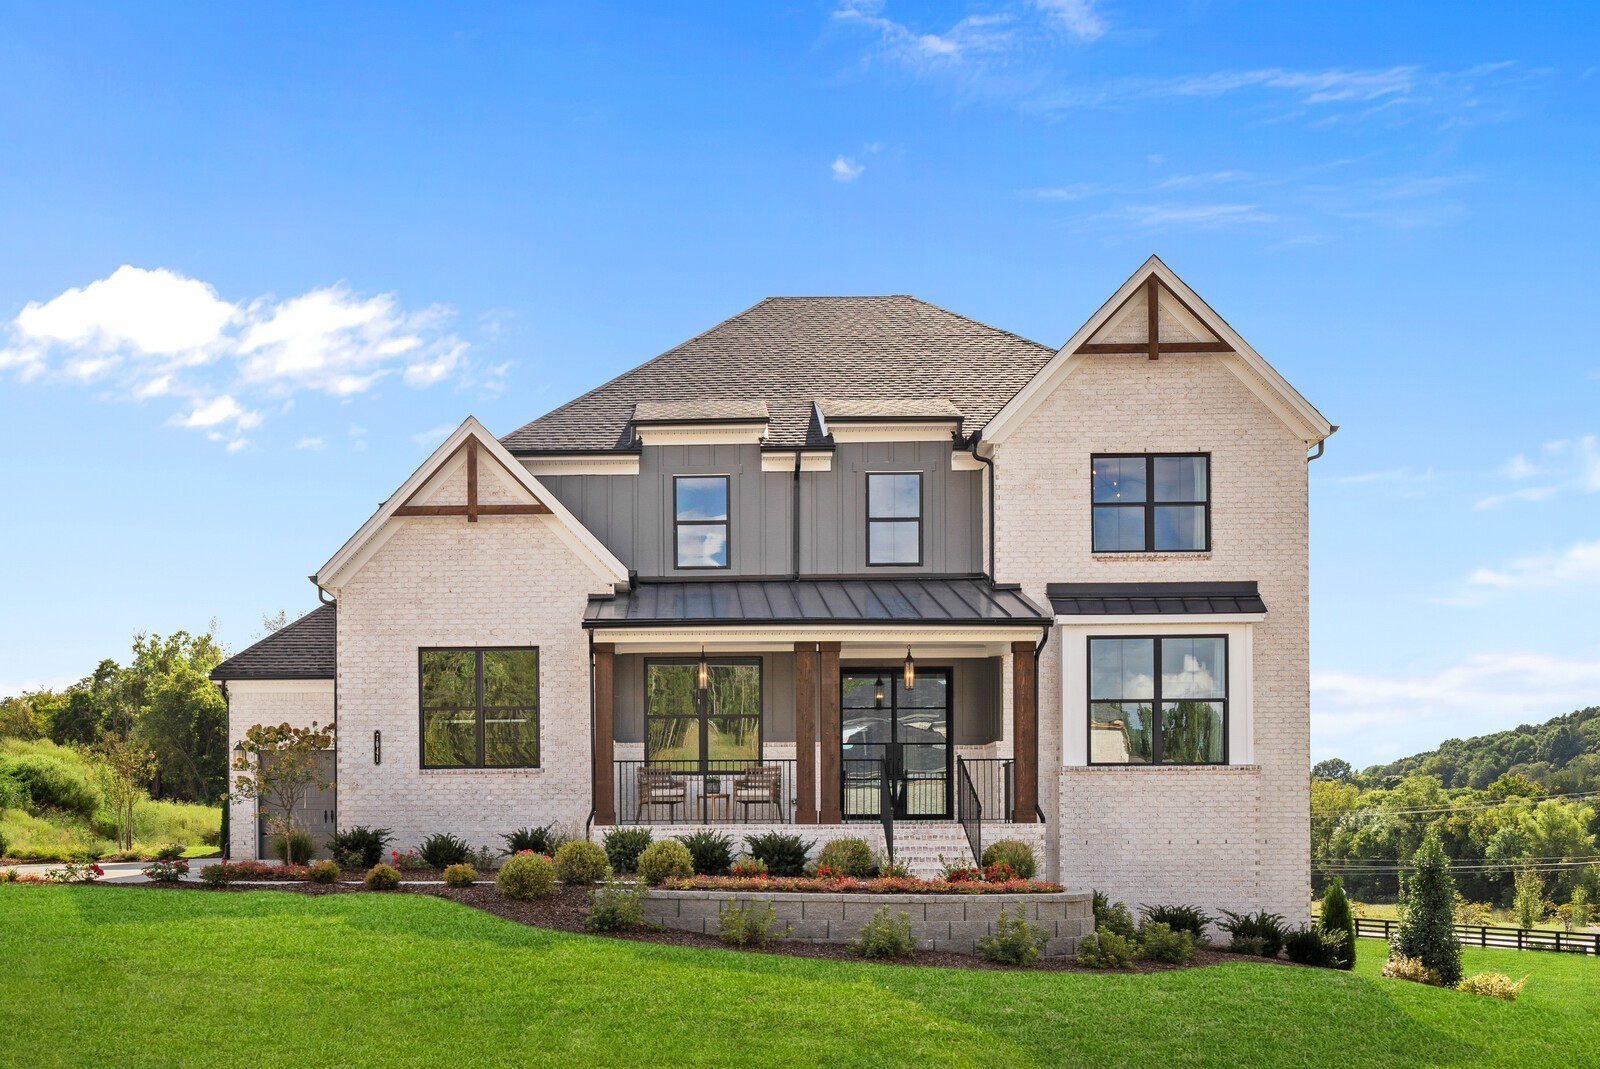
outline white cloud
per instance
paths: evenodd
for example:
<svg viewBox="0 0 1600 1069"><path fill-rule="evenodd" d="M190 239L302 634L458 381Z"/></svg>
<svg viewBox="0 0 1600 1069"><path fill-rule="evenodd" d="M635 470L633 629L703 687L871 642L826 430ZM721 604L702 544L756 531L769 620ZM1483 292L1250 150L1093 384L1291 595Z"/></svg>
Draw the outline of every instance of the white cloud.
<svg viewBox="0 0 1600 1069"><path fill-rule="evenodd" d="M456 429L456 424L444 423L412 435L412 440L420 446L430 450L434 448Z"/></svg>
<svg viewBox="0 0 1600 1069"><path fill-rule="evenodd" d="M1482 567L1473 571L1466 580L1467 591L1512 591L1563 588L1600 582L1600 540L1577 542L1562 551L1521 557L1495 568Z"/></svg>
<svg viewBox="0 0 1600 1069"><path fill-rule="evenodd" d="M1363 765L1434 747L1443 737L1466 737L1537 721L1593 703L1600 686L1600 656L1565 658L1525 651L1474 654L1440 671L1394 676L1328 670L1312 672L1312 731L1318 753L1343 755Z"/></svg>
<svg viewBox="0 0 1600 1069"><path fill-rule="evenodd" d="M1199 204L1151 203L1126 205L1109 214L1125 222L1148 228L1168 228L1182 226L1209 228L1238 224L1272 222L1274 217L1254 203L1219 203Z"/></svg>
<svg viewBox="0 0 1600 1069"><path fill-rule="evenodd" d="M876 34L879 53L914 67L957 64L965 59L1004 52L1011 47L1015 39L1015 19L1009 13L968 15L941 33L918 31L883 15L884 3L880 0L843 0L832 14L834 20L859 26Z"/></svg>
<svg viewBox="0 0 1600 1069"><path fill-rule="evenodd" d="M1033 0L1035 6L1047 15L1050 21L1063 27L1073 36L1084 41L1094 41L1106 33L1107 27L1103 18L1095 9L1095 0Z"/></svg>
<svg viewBox="0 0 1600 1069"><path fill-rule="evenodd" d="M865 167L852 158L840 154L832 163L831 170L834 180L842 182L854 182L864 171Z"/></svg>
<svg viewBox="0 0 1600 1069"><path fill-rule="evenodd" d="M262 297L242 302L227 302L211 285L164 268L146 269L124 265L107 277L43 302L29 302L9 324L0 325L0 369L12 368L23 382L46 376L108 387L109 396L141 402L174 397L189 407L167 421L176 426L205 429L232 422L235 431L261 424L256 405L267 399L285 399L279 411L288 412L294 394L303 390L341 398L363 393L388 376L396 376L408 386L425 387L469 375L468 344L446 330L451 311L438 305L414 311L403 308L394 294L360 295L341 283L285 299Z"/></svg>
<svg viewBox="0 0 1600 1069"><path fill-rule="evenodd" d="M303 436L297 442L295 448L299 450L304 450L319 451L324 448L325 442L322 437L314 436Z"/></svg>
<svg viewBox="0 0 1600 1069"><path fill-rule="evenodd" d="M1474 503L1475 510L1497 509L1508 504L1549 500L1565 492L1600 493L1600 436L1585 435L1574 439L1560 439L1543 443L1538 460L1530 460L1525 453L1518 453L1491 473L1492 477L1518 482L1538 478L1539 485L1518 488L1485 496Z"/></svg>

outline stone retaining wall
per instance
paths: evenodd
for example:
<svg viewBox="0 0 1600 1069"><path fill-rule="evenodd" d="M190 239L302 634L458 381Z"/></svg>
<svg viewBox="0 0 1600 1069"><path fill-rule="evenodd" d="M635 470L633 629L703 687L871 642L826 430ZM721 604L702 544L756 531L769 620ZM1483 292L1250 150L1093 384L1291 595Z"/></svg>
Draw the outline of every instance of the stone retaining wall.
<svg viewBox="0 0 1600 1069"><path fill-rule="evenodd" d="M1069 956L1075 952L1079 938L1093 930L1092 895L1081 893L956 895L801 893L773 893L696 890L676 891L650 890L645 901L645 922L675 929L717 935L720 911L730 901L743 906L772 904L778 926L792 925L791 939L817 943L845 943L855 938L879 908L887 906L892 914L908 913L919 948L974 955L978 938L992 933L1002 907L1011 918L1021 909L1029 922L1043 928L1051 937L1044 956Z"/></svg>

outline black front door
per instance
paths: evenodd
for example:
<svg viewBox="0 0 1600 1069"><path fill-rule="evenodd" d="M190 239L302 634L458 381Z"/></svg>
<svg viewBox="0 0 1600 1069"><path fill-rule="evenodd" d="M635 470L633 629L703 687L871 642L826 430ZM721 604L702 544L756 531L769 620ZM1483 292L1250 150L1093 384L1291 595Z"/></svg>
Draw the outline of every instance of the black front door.
<svg viewBox="0 0 1600 1069"><path fill-rule="evenodd" d="M905 687L900 667L892 669L850 669L842 674L842 744L845 816L863 818L881 816L881 776L887 776L895 819L948 819L950 814L950 671L919 669L913 687Z"/></svg>

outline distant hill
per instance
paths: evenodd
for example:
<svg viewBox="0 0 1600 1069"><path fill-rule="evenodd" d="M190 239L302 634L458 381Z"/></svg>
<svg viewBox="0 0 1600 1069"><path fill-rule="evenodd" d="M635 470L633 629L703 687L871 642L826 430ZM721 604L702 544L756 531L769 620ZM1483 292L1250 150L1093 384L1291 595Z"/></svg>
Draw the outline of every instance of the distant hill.
<svg viewBox="0 0 1600 1069"><path fill-rule="evenodd" d="M1366 769L1362 777L1377 780L1419 774L1436 775L1445 787L1484 788L1507 772L1521 773L1546 786L1554 794L1600 789L1600 706L1592 706L1534 725L1523 725L1510 730L1472 738L1447 740L1437 749Z"/></svg>

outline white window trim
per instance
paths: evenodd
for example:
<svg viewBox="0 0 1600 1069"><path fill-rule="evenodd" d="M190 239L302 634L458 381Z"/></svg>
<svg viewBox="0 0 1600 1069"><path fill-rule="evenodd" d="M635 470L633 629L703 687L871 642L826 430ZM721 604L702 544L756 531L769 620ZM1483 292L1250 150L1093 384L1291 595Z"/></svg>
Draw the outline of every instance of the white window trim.
<svg viewBox="0 0 1600 1069"><path fill-rule="evenodd" d="M1088 640L1092 637L1180 636L1187 634L1222 634L1228 638L1228 767L1254 765L1253 694L1253 644L1254 624L1264 618L1264 614L1107 617L1057 616L1062 679L1063 766L1088 768ZM1227 766L1096 766L1092 767L1146 769L1157 774L1166 767L1188 770Z"/></svg>

